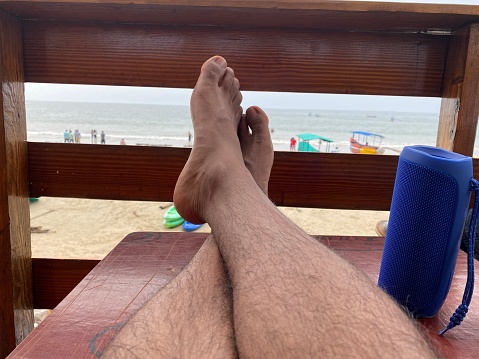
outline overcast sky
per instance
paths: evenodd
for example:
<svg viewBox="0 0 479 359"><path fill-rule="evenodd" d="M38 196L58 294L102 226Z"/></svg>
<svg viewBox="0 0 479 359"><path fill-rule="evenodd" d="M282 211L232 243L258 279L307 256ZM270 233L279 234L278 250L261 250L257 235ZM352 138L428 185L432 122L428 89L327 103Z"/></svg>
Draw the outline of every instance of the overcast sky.
<svg viewBox="0 0 479 359"><path fill-rule="evenodd" d="M244 99L243 104L245 108L251 105L257 105L267 108L333 109L345 109L371 111L408 111L439 112L440 98L423 98L372 96L348 95L316 94L273 93L261 92L243 92ZM26 100L49 101L112 102L165 104L188 106L191 90L177 89L126 87L98 86L68 85L26 83ZM389 0L390 2L419 3L439 3L479 5L479 0Z"/></svg>

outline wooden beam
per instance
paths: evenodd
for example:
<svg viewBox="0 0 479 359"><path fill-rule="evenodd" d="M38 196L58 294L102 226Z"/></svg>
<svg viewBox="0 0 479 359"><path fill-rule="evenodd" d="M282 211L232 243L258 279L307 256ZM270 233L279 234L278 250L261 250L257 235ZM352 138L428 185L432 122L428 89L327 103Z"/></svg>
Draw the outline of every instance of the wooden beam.
<svg viewBox="0 0 479 359"><path fill-rule="evenodd" d="M56 309L53 314L45 319L45 323L31 334L13 353L15 358L49 359L54 358L82 359L99 357L121 328L145 303L175 277L191 260L203 243L208 234L176 232L160 233L143 233L131 233L118 244L108 257L104 259ZM467 257L465 253L459 252L455 275L446 300L438 315L433 318L419 319L418 326L428 338L440 358L449 359L468 359L477 358L477 353L474 349L479 347L479 312L471 308L464 322L446 337L439 336L437 331L443 328L462 299L467 275ZM331 236L312 236L367 274L373 281L377 281L385 238L371 237ZM471 303L477 303L479 296L476 291ZM479 263L475 260L474 267L479 270Z"/></svg>
<svg viewBox="0 0 479 359"><path fill-rule="evenodd" d="M25 74L27 82L117 85L186 88L194 88L202 62L216 53L224 56L235 70L243 90L268 91L416 96L441 96L443 72L447 48L448 36L418 34L339 32L322 32L310 30L285 29L247 29L212 27L167 27L132 24L103 24L27 21L24 25L24 38Z"/></svg>
<svg viewBox="0 0 479 359"><path fill-rule="evenodd" d="M32 197L46 196L126 200L171 201L176 181L188 157L190 150L184 148L98 145L80 145L44 143L29 143L29 157L30 189ZM389 210L398 158L397 156L364 156L349 154L331 154L276 152L269 188L270 198L280 206L383 210Z"/></svg>
<svg viewBox="0 0 479 359"><path fill-rule="evenodd" d="M7 165L5 128L5 124L3 106L3 101L0 101L0 114L1 118L0 127L0 289L0 311L1 315L0 326L0 358L4 358L16 347L15 333L14 310L13 287L13 280L11 254L11 245L10 220L8 200L8 183L9 173ZM4 14L0 12L0 31L6 26L5 21ZM0 68L3 67L2 55L0 57ZM3 30L0 34L4 34Z"/></svg>
<svg viewBox="0 0 479 359"><path fill-rule="evenodd" d="M191 151L186 148L135 146L93 145L79 145L29 142L28 147L29 157L30 189L32 198L43 196L122 200L171 201L176 181ZM276 152L269 185L270 198L279 206L346 209L389 210L397 167L398 156L369 156L349 154L292 152ZM479 173L479 159L473 159L474 173Z"/></svg>
<svg viewBox="0 0 479 359"><path fill-rule="evenodd" d="M308 1L286 0L277 1L263 0L258 1L184 0L180 1L162 0L149 1L143 0L111 0L107 1L89 0L0 0L0 7L23 19L44 20L91 21L106 22L151 23L169 25L225 26L229 27L254 28L260 27L297 29L297 28L377 31L406 32L451 31L479 20L479 10L476 6L424 4L412 4L347 1Z"/></svg>
<svg viewBox="0 0 479 359"><path fill-rule="evenodd" d="M0 12L0 75L2 87L1 98L3 105L1 116L4 135L4 145L0 149L7 160L2 164L6 166L6 193L0 193L2 199L2 222L5 221L5 194L8 202L8 209L9 223L7 227L2 227L2 241L10 239L11 251L0 252L2 271L11 271L14 286L2 288L1 292L13 290L13 302L16 342L18 343L26 337L33 328L33 309L31 269L31 254L30 239L27 160L26 127L23 78L22 45L22 34L20 21L3 12ZM1 349L4 353L12 344L1 343L8 346ZM9 259L5 256L11 256L11 265L8 269ZM2 303L9 308L12 303ZM9 293L2 300L9 300ZM4 248L8 250L8 245L3 243ZM10 328L2 328L8 332ZM7 332L7 339L11 336ZM4 314L9 317L10 313Z"/></svg>
<svg viewBox="0 0 479 359"><path fill-rule="evenodd" d="M442 148L469 156L473 155L479 110L479 22L455 32L452 37L448 55L439 123L437 142L437 146Z"/></svg>
<svg viewBox="0 0 479 359"><path fill-rule="evenodd" d="M38 309L54 309L96 265L100 262L99 260L75 259L56 259L32 258L33 276L33 289L34 307Z"/></svg>

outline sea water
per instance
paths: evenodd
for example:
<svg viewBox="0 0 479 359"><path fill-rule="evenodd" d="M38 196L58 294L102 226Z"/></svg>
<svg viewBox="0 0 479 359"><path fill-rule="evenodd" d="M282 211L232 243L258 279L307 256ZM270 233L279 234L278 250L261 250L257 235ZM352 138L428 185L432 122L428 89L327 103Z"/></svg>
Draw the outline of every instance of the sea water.
<svg viewBox="0 0 479 359"><path fill-rule="evenodd" d="M144 104L59 102L26 101L27 123L27 140L34 142L63 142L63 134L65 130L79 130L82 136L81 143L92 143L91 131L96 129L99 144L101 130L106 133L106 144L120 144L121 138L129 145L172 146L183 147L192 145L188 141L188 132L194 135L188 106L177 106ZM330 147L331 151L342 152L349 152L349 138L352 131L365 131L380 134L384 137L381 145L386 148L385 154L399 154L403 147L409 145L435 145L437 133L439 113L383 111L311 110L265 109L270 119L270 128L275 151L288 151L291 138L303 133L311 133L326 137L334 141ZM476 139L475 156L479 155L479 143ZM319 148L319 142L311 141L314 147ZM326 146L322 143L320 150L326 150Z"/></svg>

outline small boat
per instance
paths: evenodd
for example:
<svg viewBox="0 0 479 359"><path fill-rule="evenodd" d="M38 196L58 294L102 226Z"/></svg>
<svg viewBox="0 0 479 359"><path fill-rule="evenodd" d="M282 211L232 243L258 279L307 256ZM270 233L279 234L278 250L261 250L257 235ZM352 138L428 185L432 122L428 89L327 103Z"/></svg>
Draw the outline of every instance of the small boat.
<svg viewBox="0 0 479 359"><path fill-rule="evenodd" d="M384 136L368 132L360 131L353 131L350 140L350 152L358 154L377 154L383 138Z"/></svg>
<svg viewBox="0 0 479 359"><path fill-rule="evenodd" d="M330 152L330 144L334 141L326 137L309 133L303 134L298 134L299 142L298 147L298 151L303 152L321 152L321 146L324 141L326 144L326 148L324 152ZM317 148L310 144L310 141L315 141L313 140L318 140L318 148Z"/></svg>

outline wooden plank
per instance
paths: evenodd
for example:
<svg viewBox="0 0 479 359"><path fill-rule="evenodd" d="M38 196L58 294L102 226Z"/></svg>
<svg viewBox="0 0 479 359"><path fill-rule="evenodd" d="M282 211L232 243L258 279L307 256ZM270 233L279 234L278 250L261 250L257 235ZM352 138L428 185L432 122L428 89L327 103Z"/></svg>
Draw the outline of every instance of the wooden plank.
<svg viewBox="0 0 479 359"><path fill-rule="evenodd" d="M1 99L3 103L2 119L5 135L5 147L7 182L7 192L9 216L9 228L11 248L11 252L2 252L1 256L11 256L11 268L4 267L8 262L8 258L2 264L3 270L12 272L13 281L13 301L16 339L17 343L24 339L33 328L33 312L30 238L28 188L26 129L25 107L24 100L22 51L22 33L20 21L1 11L0 16L0 62L2 88ZM5 233L2 239L7 239ZM4 290L12 290L8 287ZM7 317L11 314L7 313Z"/></svg>
<svg viewBox="0 0 479 359"><path fill-rule="evenodd" d="M473 154L479 110L479 24L473 24L454 33L452 39L448 56L439 124L437 142L437 146L469 156Z"/></svg>
<svg viewBox="0 0 479 359"><path fill-rule="evenodd" d="M28 143L29 151L30 192L33 197L45 196L108 199L128 199L160 201L171 201L174 187L177 179L189 155L190 149L134 146L94 145L79 145L35 143Z"/></svg>
<svg viewBox="0 0 479 359"><path fill-rule="evenodd" d="M8 199L8 188L9 170L7 166L5 127L3 105L3 101L0 101L0 196L0 291L0 313L2 313L0 323L0 358L4 358L16 347L15 333L14 310L13 287L13 279L11 255L11 244L10 221ZM5 15L0 11L0 30L3 29L5 20L1 15ZM0 69L3 65L2 56L0 56Z"/></svg>
<svg viewBox="0 0 479 359"><path fill-rule="evenodd" d="M206 238L207 234L201 233L173 233L133 233L128 236L99 264L81 282L12 354L9 358L94 358L99 356L122 326L143 304L178 274L191 259ZM419 326L442 358L476 358L479 345L479 311L471 309L462 324L442 337L437 334L448 322L450 316L461 301L467 274L467 264L465 252L460 251L454 278L447 298L438 315L434 318L421 320ZM316 236L316 238L363 271L376 283L378 277L384 238L368 237ZM472 306L479 298L479 294L475 293L472 300ZM476 271L479 263L475 261Z"/></svg>
<svg viewBox="0 0 479 359"><path fill-rule="evenodd" d="M260 27L305 28L353 30L398 31L418 32L423 31L450 31L478 21L479 10L476 6L453 5L413 4L343 1L300 1L290 0L272 1L268 0L252 1L222 1L218 0L198 1L193 0L173 1L165 0L145 1L112 0L105 2L94 0L65 1L57 0L0 0L0 7L24 19L115 22L129 22L183 25L190 24L201 25L235 26L245 28Z"/></svg>
<svg viewBox="0 0 479 359"><path fill-rule="evenodd" d="M56 259L32 258L33 280L33 288L34 308L41 309L53 309L67 296L100 261L99 260L75 259Z"/></svg>
<svg viewBox="0 0 479 359"><path fill-rule="evenodd" d="M440 96L442 92L442 80L448 40L448 36L434 36L416 33L400 34L395 33L383 34L372 32L322 32L310 30L276 29L269 30L214 27L162 27L150 25L126 24L104 24L24 21L25 71L26 81L35 82L193 88L201 65L206 59L216 54L224 56L235 70L243 90L265 91L422 96Z"/></svg>
<svg viewBox="0 0 479 359"><path fill-rule="evenodd" d="M91 145L84 144L78 145L28 142L29 166L31 196L36 197L44 196L101 199L161 201L171 201L176 181L189 155L190 150L186 148L135 146ZM269 194L273 202L279 206L344 209L389 210L391 200L398 160L398 156L368 156L351 154L291 152L276 152L269 185ZM474 173L479 173L479 159L473 159Z"/></svg>
<svg viewBox="0 0 479 359"><path fill-rule="evenodd" d="M45 196L127 200L171 201L176 180L188 157L190 150L185 148L95 145L77 145L45 143L28 143L29 155L30 192L33 197ZM276 152L269 187L270 198L279 206L385 210L389 210L398 159L398 156L365 156L350 154L331 154Z"/></svg>

